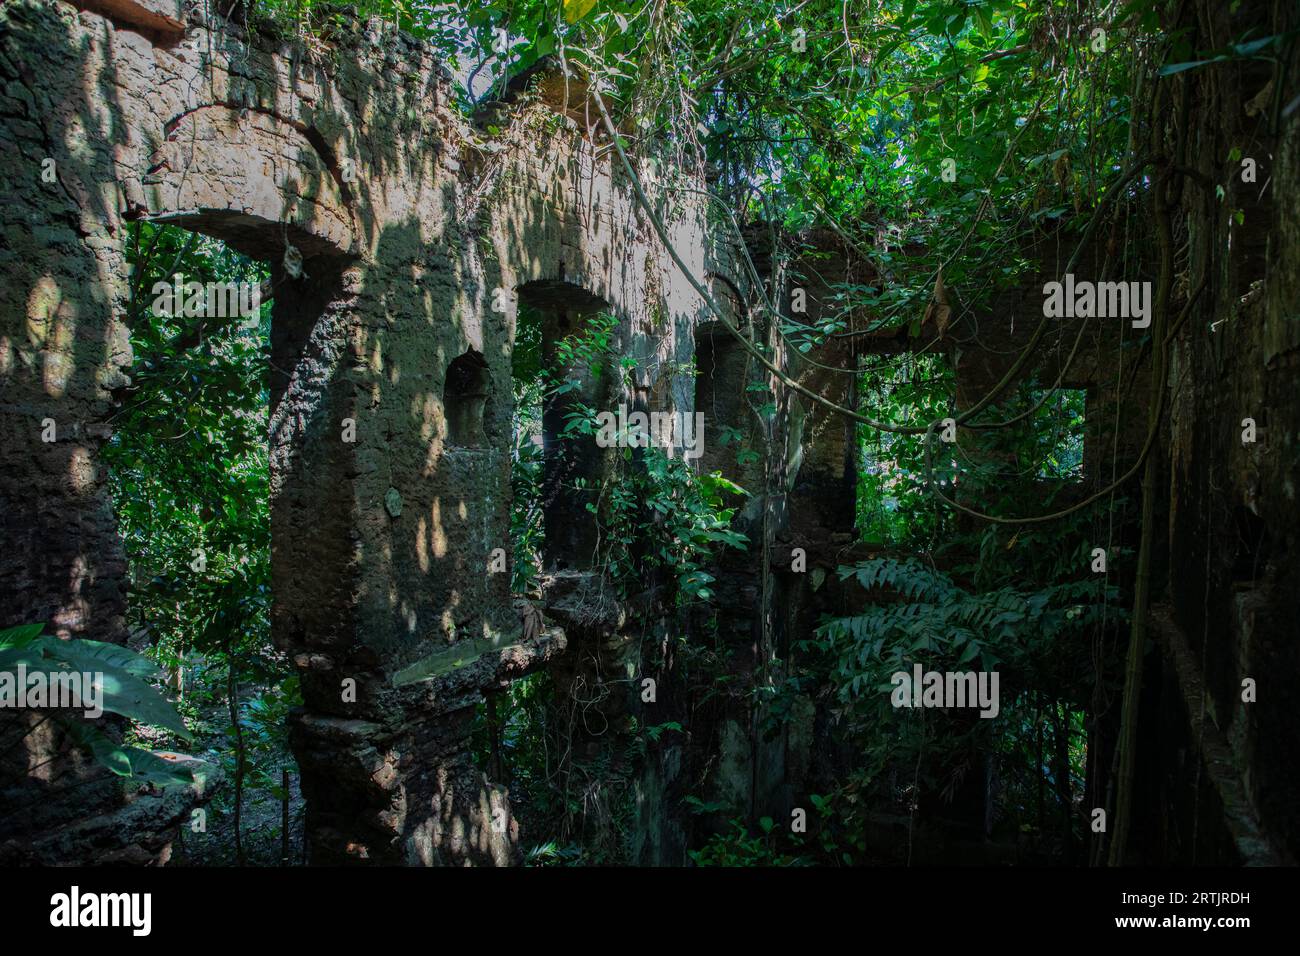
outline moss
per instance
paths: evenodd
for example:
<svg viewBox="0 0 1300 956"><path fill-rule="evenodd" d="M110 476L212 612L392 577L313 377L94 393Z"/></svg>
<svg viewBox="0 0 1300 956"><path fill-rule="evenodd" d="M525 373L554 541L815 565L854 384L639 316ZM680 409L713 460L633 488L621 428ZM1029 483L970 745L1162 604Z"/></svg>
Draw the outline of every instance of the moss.
<svg viewBox="0 0 1300 956"><path fill-rule="evenodd" d="M499 642L490 636L476 639L458 641L446 648L418 660L395 674L393 678L393 685L398 687L419 681L432 679L473 664L484 654L500 648Z"/></svg>

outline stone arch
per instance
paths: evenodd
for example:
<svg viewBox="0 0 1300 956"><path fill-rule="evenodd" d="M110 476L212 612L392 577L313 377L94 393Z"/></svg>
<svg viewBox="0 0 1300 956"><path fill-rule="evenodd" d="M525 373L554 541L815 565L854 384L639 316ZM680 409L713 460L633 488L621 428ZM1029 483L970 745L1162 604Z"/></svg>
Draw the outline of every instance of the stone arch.
<svg viewBox="0 0 1300 956"><path fill-rule="evenodd" d="M153 154L136 190L127 182L128 214L139 220L172 225L219 239L243 254L269 264L271 274L270 435L271 586L275 595L271 624L273 643L294 655L306 708L289 721L311 828L328 833L334 822L356 812L350 804L340 811L334 787L336 748L320 732L339 712L339 672L360 673L363 668L348 663L356 651L358 570L355 559L357 456L365 446L353 378L347 362L350 339L361 316L353 293L361 271L359 231L352 195L311 131L264 112L213 105L187 111L166 125L167 139Z"/></svg>
<svg viewBox="0 0 1300 956"><path fill-rule="evenodd" d="M25 220L61 222L79 205L82 229L45 249L33 247L25 265L7 264L8 296L53 329L50 346L37 335L19 363L7 358L17 337L6 333L0 364L6 390L22 391L30 405L60 424L57 444L31 440L44 457L32 469L51 478L23 495L20 480L6 481L0 491L6 515L23 508L22 544L0 572L0 581L23 574L40 588L5 618L49 624L59 632L120 643L125 637L124 559L98 449L111 435L113 393L129 383L130 345L122 307L127 287L125 220L167 223L210 236L271 265L273 291L272 364L285 374L271 379L272 576L276 597L272 627L276 642L297 648L342 643L352 626L338 595L349 591L351 446L320 439L348 413L352 398L337 373L347 346L349 299L343 290L359 247L359 228L348 189L314 131L264 112L208 104L179 113L168 123L145 107L154 92L132 72L111 146L91 143L82 152L56 151L62 190L36 190L22 200ZM58 737L31 737L32 763L56 760L92 785L101 809L115 807L121 796ZM58 551L36 563L34 547L55 536L54 525L73 528ZM51 819L73 819L76 799L44 801ZM3 434L38 435L22 417L5 414ZM101 185L117 182L121 204L102 201ZM150 860L156 846L124 849L131 859ZM130 831L105 837L128 843L138 835ZM150 156L138 144L164 140ZM33 777L26 788L38 793L42 784ZM5 155L7 175L17 154Z"/></svg>
<svg viewBox="0 0 1300 956"><path fill-rule="evenodd" d="M16 543L0 561L0 580L23 598L4 614L15 622L44 616L66 631L120 642L124 635L123 559L95 454L132 357L121 305L127 295L123 221L167 222L217 238L271 266L274 290L271 401L273 634L299 667L306 706L293 726L314 861L511 862L518 833L496 828L493 799L467 757L473 700L562 652L567 637L556 627L522 639L505 577L483 572L490 550L508 543L508 401L486 406L482 447L456 447L438 435L446 369L466 349L480 351L498 383L508 379L511 313L488 303L498 287L581 308L617 308L621 341L644 344L666 327L688 325L696 305L681 283L664 280L664 256L646 249L634 202L596 146L573 129L524 140L484 168L480 143L445 109L450 93L437 64L421 51L382 66L369 41L343 40L338 58L308 59L272 38L240 35L204 10L168 27L170 52L130 25L150 22L140 3L75 0L76 18L44 4L13 24L41 82L32 88L44 127L13 125L21 150L0 150L0 171L9 183L32 182L29 158L53 152L59 180L16 196L3 215L16 251L6 263L0 313L18 318L0 334L0 379L16 410L0 417L0 431L19 468L0 478L0 504ZM48 414L60 422L60 441L46 447L32 425ZM367 146L360 169L342 168L343 144ZM356 703L340 703L339 678L356 674ZM521 133L533 116L524 108L510 124ZM350 420L356 443L339 437Z"/></svg>
<svg viewBox="0 0 1300 956"><path fill-rule="evenodd" d="M166 141L151 155L148 169L139 180L126 183L128 203L134 216L168 222L184 216L188 228L217 235L242 252L257 258L276 259L290 241L304 258L355 254L358 247L358 231L351 193L336 163L311 130L262 111L236 109L218 104L191 109L165 124ZM283 235L265 229L275 225Z"/></svg>
<svg viewBox="0 0 1300 956"><path fill-rule="evenodd" d="M352 447L342 441L320 441L319 433L348 419L347 399L334 384L347 324L348 296L343 292L345 273L356 256L358 236L350 195L308 129L263 111L234 109L217 103L185 111L165 124L166 141L153 153L140 180L125 181L129 217L182 227L220 240L249 257L269 263L271 271L272 320L270 374L271 416L272 575L277 591L276 642L297 645L298 635L315 634L313 643L321 643L347 619L332 609L328 593L305 594L294 570L304 559L343 576L350 508L324 507L345 485Z"/></svg>

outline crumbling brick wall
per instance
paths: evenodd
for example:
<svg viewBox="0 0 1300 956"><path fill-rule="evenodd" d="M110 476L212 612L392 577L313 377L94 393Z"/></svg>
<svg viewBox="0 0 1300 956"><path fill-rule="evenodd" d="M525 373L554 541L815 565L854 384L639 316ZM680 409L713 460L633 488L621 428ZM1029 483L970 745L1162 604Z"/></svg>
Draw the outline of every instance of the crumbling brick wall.
<svg viewBox="0 0 1300 956"><path fill-rule="evenodd" d="M1248 59L1183 77L1192 104L1188 134L1189 171L1178 194L1189 226L1188 273L1180 281L1201 292L1172 348L1168 426L1162 483L1167 519L1167 573L1161 578L1160 638L1147 661L1151 680L1142 720L1158 725L1159 735L1148 740L1142 796L1160 827L1139 837L1152 858L1201 863L1275 863L1300 856L1300 818L1294 798L1300 781L1294 756L1300 741L1293 676L1299 665L1295 628L1300 602L1293 580L1300 514L1296 486L1300 401L1295 382L1300 356L1300 203L1300 153L1293 116L1281 115L1296 96L1300 52L1291 44L1278 71L1286 85L1275 85L1272 64ZM1237 15L1216 4L1198 4L1194 15L1208 32L1228 29L1285 35L1299 24L1294 7L1244 9Z"/></svg>
<svg viewBox="0 0 1300 956"><path fill-rule="evenodd" d="M604 398L612 404L709 416L706 460L754 492L737 521L752 549L720 563L716 597L727 668L748 686L780 678L768 662L785 657L823 610L842 613L851 599L832 581L853 537L856 425L786 387L771 414L757 415L750 386L776 383L717 322L669 258L607 145L587 138L564 83L542 82L540 97L515 87L486 121L467 121L453 107L444 69L418 43L375 23L311 46L265 36L168 0L17 0L0 13L0 625L45 620L58 633L120 643L125 637L124 560L98 454L130 376L125 240L131 220L171 221L270 263L274 288L271 405L273 636L301 673L306 707L293 718L313 862L512 863L520 857L507 795L472 766L469 724L482 695L547 665L570 680L586 667L624 676L638 642L690 625L645 594L625 607L600 607L599 621L524 638L510 601L509 574L487 571L495 548L510 553L511 360L520 299L576 315L607 308L620 352L634 361ZM1209 587L1218 632L1232 635L1199 645L1215 665L1210 697L1252 793L1291 843L1287 766L1276 750L1289 738L1257 734L1260 716L1286 706L1281 694L1253 713L1236 704L1238 674L1295 671L1284 635L1295 612L1280 569L1291 550L1295 269L1274 271L1262 289L1213 289L1206 316L1237 314L1229 348L1182 345L1171 412L1172 597L1178 620L1192 620ZM871 272L827 234L774 275L768 229L730 237L710 227L702 202L687 190L672 195L669 237L694 276L794 379L832 402L852 406L857 354L915 348L938 332L844 338L802 357L786 345L761 308L770 297L781 315L815 324L843 279L869 281ZM715 792L756 812L783 812L828 770L809 765L816 718L811 701L772 740L739 695L689 740L656 746L642 768L636 855L644 862L684 862L687 824L666 796L684 787L688 769L718 756ZM53 761L86 782L75 800L43 800L38 817L0 823L6 855L49 862L81 859L93 843L111 859L164 859L184 803L131 804L49 730L29 735L11 772ZM1032 250L1041 274L998 297L988 315L956 318L943 348L958 368L958 408L978 398L1000 377L1041 316L1042 277L1058 278L1058 250ZM1146 384L1117 325L1098 326L1063 383L1091 389L1089 420L1110 421L1116 402L1144 403ZM663 705L650 717L622 679L608 714L672 719L672 674L664 676ZM565 625L591 580L572 574L548 595L548 610ZM1050 383L1077 327L1066 322L1037 359L1040 381ZM746 464L716 445L719 418L767 453ZM475 369L472 402L448 415L452 367ZM1285 204L1269 207L1280 247L1294 252L1300 225ZM1259 407L1258 448L1229 441L1238 417ZM1131 428L1097 441L1117 449L1122 469L1144 436ZM1234 509L1202 517L1229 474ZM1275 158L1280 177L1295 182L1294 136ZM44 779L28 773L5 796L40 797ZM698 350L710 380L701 384L688 370ZM794 573L794 547L806 547L809 573ZM791 290L807 291L806 311L791 313ZM1194 542L1233 540L1230 557ZM1220 402L1220 381L1229 381L1238 405ZM468 414L469 439L449 419Z"/></svg>
<svg viewBox="0 0 1300 956"><path fill-rule="evenodd" d="M0 177L7 195L0 370L4 382L3 557L4 623L47 620L60 634L124 640L124 562L97 454L133 362L123 319L128 280L123 237L133 218L169 222L211 235L271 265L274 286L271 407L273 635L301 671L305 705L292 730L304 778L312 859L422 863L515 860L519 838L504 795L473 769L468 752L469 718L481 692L542 664L566 645L557 629L524 643L509 600L509 574L486 572L494 548L509 550L510 359L520 287L535 283L604 301L617 316L620 345L650 370L690 362L693 326L703 310L649 230L617 169L553 106L524 97L494 121L504 129L490 140L451 108L449 77L418 43L373 23L310 49L158 0L82 4L25 0L5 6L1 50ZM469 352L486 369L480 443L451 443L444 402L448 367ZM693 201L669 222L675 242L698 273L706 272L703 214ZM638 383L673 402L690 402L689 377L677 370ZM59 742L29 739L27 759L36 763ZM57 422L57 442L40 440L46 418ZM72 820L78 808L64 805L50 819ZM40 178L46 159L58 171L53 183Z"/></svg>

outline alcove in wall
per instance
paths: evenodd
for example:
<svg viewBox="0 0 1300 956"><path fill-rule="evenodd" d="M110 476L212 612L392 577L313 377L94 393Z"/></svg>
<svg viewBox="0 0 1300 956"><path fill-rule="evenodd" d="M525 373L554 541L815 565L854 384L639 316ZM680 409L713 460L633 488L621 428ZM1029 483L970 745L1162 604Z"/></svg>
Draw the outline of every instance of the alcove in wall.
<svg viewBox="0 0 1300 956"><path fill-rule="evenodd" d="M490 397L490 378L486 361L481 353L471 349L454 359L449 365L445 376L443 397L448 445L475 448L487 445L484 423L485 408Z"/></svg>

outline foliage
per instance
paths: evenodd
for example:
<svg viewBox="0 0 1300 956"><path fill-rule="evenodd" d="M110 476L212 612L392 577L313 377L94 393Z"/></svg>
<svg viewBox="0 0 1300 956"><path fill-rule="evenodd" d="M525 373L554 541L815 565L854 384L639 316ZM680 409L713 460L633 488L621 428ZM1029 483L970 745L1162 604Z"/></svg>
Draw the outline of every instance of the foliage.
<svg viewBox="0 0 1300 956"><path fill-rule="evenodd" d="M725 494L742 495L747 493L719 473L699 474L680 458L669 457L664 450L654 447L642 450L642 470L629 471L622 480L609 486L602 521L603 560L610 578L625 589L645 584L646 576L662 569L674 583L678 602L709 601L713 576L706 569L717 545L741 549L747 548L748 538L730 527L736 508L725 506ZM624 462L633 461L633 449L623 449Z"/></svg>
<svg viewBox="0 0 1300 956"><path fill-rule="evenodd" d="M1083 479L1084 437L1091 427L1085 418L1086 394L1082 389L1040 389L1031 379L1015 387L1004 401L995 404L980 419L1024 418L1011 427L981 431L965 427L954 444L934 441L934 482L950 496L959 480L966 498L980 502L981 511L1012 516L1038 511ZM859 537L876 547L929 547L935 540L958 536L950 511L934 507L925 469L925 435L898 434L858 425L859 476L856 509ZM919 355L869 364L858 377L862 404L893 425L923 426L954 414L955 378L948 363L941 356Z"/></svg>
<svg viewBox="0 0 1300 956"><path fill-rule="evenodd" d="M636 812L633 781L636 765L625 757L643 751L636 738L628 749L606 748L592 757L576 751L575 737L607 730L593 701L579 702L569 693L560 693L551 674L542 671L516 681L476 711L472 742L477 767L499 782L509 780L513 812L526 833L551 837L527 851L527 864L541 866L626 865L630 835ZM655 738L674 727L663 725L647 729ZM492 737L493 709L496 726L495 749ZM493 766L493 749L499 754L500 765Z"/></svg>
<svg viewBox="0 0 1300 956"><path fill-rule="evenodd" d="M278 799L284 798L280 769L293 760L288 751L286 729L290 711L302 703L298 676L288 676L277 685L267 688L251 698L242 708L239 716L248 769L248 786L254 789L265 790ZM234 775L234 742L232 733L227 754L226 768L228 775Z"/></svg>
<svg viewBox="0 0 1300 956"><path fill-rule="evenodd" d="M297 681L270 640L270 556L268 414L271 373L269 359L270 305L264 300L252 321L239 315L176 315L154 296L155 283L169 284L178 273L185 282L245 283L267 289L268 268L209 237L168 225L133 223L127 252L133 266L129 319L135 361L121 407L111 418L115 433L104 450L114 504L129 563L129 623L153 644L152 655L190 696L180 704L193 726L208 734L212 720L224 730L220 753L235 784L236 821L244 784L277 790L287 747L284 715L298 700ZM252 684L260 693L246 707L240 700L241 688Z"/></svg>
<svg viewBox="0 0 1300 956"><path fill-rule="evenodd" d="M753 835L741 819L732 817L728 822L728 829L722 833L713 835L701 849L689 851L691 858L698 866L729 867L777 866L809 865L809 860L773 849L773 821L765 816L761 824L763 836Z"/></svg>
<svg viewBox="0 0 1300 956"><path fill-rule="evenodd" d="M999 753L1005 774L1022 789L1002 801L1004 808L1026 809L1023 780L1054 773L1053 767L1036 765L1032 744L1041 716L1041 694L1030 699L1029 686L1054 688L1056 694L1079 695L1091 664L1088 640L1108 619L1119 620L1117 588L1101 579L1078 575L1033 589L1004 584L979 590L958 584L951 575L910 556L872 558L839 569L840 580L856 582L873 600L858 614L827 618L800 648L814 654L814 666L835 687L834 711L842 725L844 737L861 747L861 763L839 792L850 799L843 817L852 838L866 802L898 801L911 808L923 793L950 799L964 778L981 765L982 753ZM917 663L927 672L997 671L1001 679L999 713L991 719L963 720L956 712L900 710L891 705L892 674L909 673ZM1069 766L1076 769L1065 790L1081 786L1082 749L1074 748Z"/></svg>
<svg viewBox="0 0 1300 956"><path fill-rule="evenodd" d="M546 760L548 749L546 713L555 696L554 685L546 673L540 672L515 681L496 695L496 744L500 750L502 767L517 794L515 814L523 813L533 819L553 819L560 811L551 783L549 767ZM492 743L488 708L484 704L476 712L472 736L472 750L481 769L489 772Z"/></svg>
<svg viewBox="0 0 1300 956"><path fill-rule="evenodd" d="M173 707L150 682L162 677L155 664L123 646L84 639L64 639L44 634L42 623L0 630L0 672L8 673L15 682L19 665L29 672L94 674L101 682L97 699L104 712L117 714L130 720L162 727L186 739L191 736ZM161 786L194 782L194 769L174 765L163 757L138 747L120 744L106 733L78 718L77 711L66 715L51 710L51 716L98 764L120 776Z"/></svg>
<svg viewBox="0 0 1300 956"><path fill-rule="evenodd" d="M1059 389L1049 393L1032 393L1030 397L1035 403L1042 401L1041 416L1050 423L1049 427L1036 432L1034 438L1037 447L1031 457L1038 461L1037 478L1083 478L1083 466L1086 394L1082 389Z"/></svg>
<svg viewBox="0 0 1300 956"><path fill-rule="evenodd" d="M604 749L592 759L574 753L573 735L591 732L587 720L600 724L598 701L566 703L546 674L519 680L495 697L496 743L487 704L475 716L474 749L480 768L511 781L515 812L536 832L562 836L536 847L528 859L535 865L623 863L633 811L629 763ZM746 539L729 528L736 509L726 506L726 496L746 493L719 474L699 474L689 463L658 448L626 448L618 452L617 473L603 482L589 508L600 534L596 566L623 594L643 589L661 577L681 603L708 600L713 577L707 569L718 547L745 547ZM515 544L515 593L532 588L544 540L542 497L549 460L540 452L545 409L563 420L559 433L548 436L550 467L560 468L581 443L595 442L597 410L582 399L614 390L613 372L626 377L634 366L625 360L617 362L616 318L607 314L586 315L576 332L556 341L543 341L543 315L525 305L521 307L513 365L515 401L512 528ZM633 756L683 727L674 720L639 728L633 719L627 756ZM575 486L558 489L561 495L586 490L581 477ZM492 767L494 751L503 765Z"/></svg>
<svg viewBox="0 0 1300 956"><path fill-rule="evenodd" d="M526 594L533 590L535 579L540 568L545 535L543 504L543 483L545 475L545 460L542 445L542 429L541 414L543 387L541 380L522 381L515 379L513 384L515 409L510 475L512 499L510 526L513 552L511 566L511 591L516 594Z"/></svg>
<svg viewBox="0 0 1300 956"><path fill-rule="evenodd" d="M861 852L866 848L859 838L856 845L843 843L843 829L836 821L844 815L835 804L835 796L809 793L806 798L811 807L801 807L807 832L778 824L772 817L760 816L755 827L748 826L741 817L733 815L727 819L724 827L710 836L701 849L690 851L690 858L699 866L735 867L766 866L850 865L861 861ZM686 803L693 813L700 815L711 814L722 808L717 803L706 803L693 796L687 796Z"/></svg>
<svg viewBox="0 0 1300 956"><path fill-rule="evenodd" d="M944 530L944 516L931 507L924 466L924 436L893 433L858 425L859 465L856 508L858 533L863 540L878 546L923 544ZM862 371L859 380L862 407L873 409L893 425L922 425L949 415L954 378L949 364L939 356L920 355L876 363ZM938 477L945 485L951 481L951 473L945 469Z"/></svg>
<svg viewBox="0 0 1300 956"><path fill-rule="evenodd" d="M684 460L656 447L634 448L636 436L618 433L621 465L618 474L601 485L598 500L587 505L600 530L599 564L620 588L646 583L647 577L662 570L673 581L680 602L708 600L713 577L706 569L717 546L746 548L747 538L730 528L736 509L726 505L727 496L747 495L745 490L719 473L701 474ZM578 398L579 388L595 392L617 353L616 317L604 312L588 316L578 331L555 342L549 356L542 356L541 319L534 312L521 310L521 337L514 362L515 416L515 450L512 460L512 529L515 541L516 591L526 589L538 565L543 536L541 499L546 465L540 450L543 408L553 403L563 410L564 428L552 438L551 454L556 467L580 443L592 443L598 431L597 409ZM616 364L625 377L636 364L625 359ZM574 491L586 490L585 480L579 477Z"/></svg>
<svg viewBox="0 0 1300 956"><path fill-rule="evenodd" d="M195 282L261 282L267 270L215 241L174 227L134 223L130 254L135 266L131 312L132 344L136 357L124 407L113 415L114 436L105 449L111 489L131 569L130 613L134 624L149 631L166 664L193 654L230 656L248 679L272 679L284 670L269 646L269 462L267 451L269 305L264 303L254 328L238 319L181 319L152 309L152 284L178 273Z"/></svg>
<svg viewBox="0 0 1300 956"><path fill-rule="evenodd" d="M1106 596L1114 599L1114 587L1105 590L1101 579L1062 582L1029 592L1007 586L985 591L969 591L955 584L949 576L913 557L869 559L838 570L842 580L851 578L870 593L880 588L902 599L869 605L861 614L829 619L817 629L818 648L836 655L836 682L841 702L850 705L861 699L876 699L889 689L889 676L921 661L931 670L994 669L1002 666L1013 671L1050 654L1053 646L1081 633L1100 619Z"/></svg>

